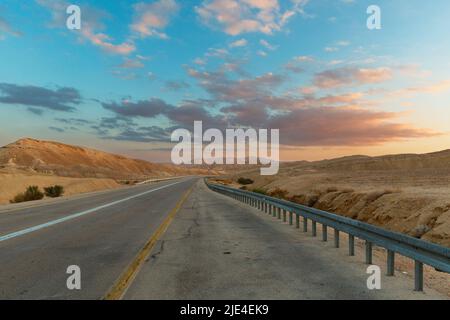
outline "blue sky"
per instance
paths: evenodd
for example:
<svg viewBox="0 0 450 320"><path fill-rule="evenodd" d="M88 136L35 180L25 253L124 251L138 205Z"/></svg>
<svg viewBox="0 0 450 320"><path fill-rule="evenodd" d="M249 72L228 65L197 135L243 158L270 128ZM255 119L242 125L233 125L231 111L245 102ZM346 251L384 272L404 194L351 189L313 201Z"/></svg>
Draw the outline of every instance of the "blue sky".
<svg viewBox="0 0 450 320"><path fill-rule="evenodd" d="M191 127L194 120L203 120L206 126L223 128L233 126L269 128L280 128L283 160L316 159L359 153L372 155L388 153L434 151L450 147L448 128L450 93L450 43L448 39L450 2L443 0L425 2L417 0L372 1L354 0L201 0L115 1L3 0L0 5L0 145L6 144L23 137L53 140L88 146L154 161L169 161L167 138L175 127ZM67 30L65 8L70 4L80 5L82 14L82 30ZM382 30L368 30L366 9L371 3L381 7Z"/></svg>

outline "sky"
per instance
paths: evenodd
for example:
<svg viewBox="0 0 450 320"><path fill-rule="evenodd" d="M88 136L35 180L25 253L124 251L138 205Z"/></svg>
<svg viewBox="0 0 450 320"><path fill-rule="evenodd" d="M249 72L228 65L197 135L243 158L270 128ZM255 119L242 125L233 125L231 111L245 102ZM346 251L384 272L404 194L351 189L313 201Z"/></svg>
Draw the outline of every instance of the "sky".
<svg viewBox="0 0 450 320"><path fill-rule="evenodd" d="M170 162L170 136L175 128L191 128L195 120L202 120L205 128L259 128L280 129L281 160L314 160L358 154L372 155L431 152L450 148L450 43L448 39L450 4L448 0L423 1L419 0L182 0L128 1L2 0L0 4L0 146L25 137L57 141L90 147L152 161ZM72 3L81 7L81 30L68 30L66 8ZM381 30L367 29L367 7L373 3L381 8Z"/></svg>

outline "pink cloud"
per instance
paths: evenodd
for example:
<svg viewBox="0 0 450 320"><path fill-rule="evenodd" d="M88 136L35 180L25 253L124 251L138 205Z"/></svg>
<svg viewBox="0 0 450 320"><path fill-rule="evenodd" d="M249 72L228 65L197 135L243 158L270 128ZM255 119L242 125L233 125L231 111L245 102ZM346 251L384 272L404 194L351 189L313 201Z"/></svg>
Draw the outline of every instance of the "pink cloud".
<svg viewBox="0 0 450 320"><path fill-rule="evenodd" d="M280 30L288 21L293 16L298 13L302 12L302 8L307 1L292 0L292 8L281 13L280 5L278 0L204 0L201 6L196 7L196 11L203 23L210 26L220 28L227 34L235 36L243 33L258 32L266 34L271 34Z"/></svg>
<svg viewBox="0 0 450 320"><path fill-rule="evenodd" d="M122 43L117 45L110 42L110 37L103 33L95 33L89 28L85 27L82 31L83 36L87 39L94 45L101 47L104 50L111 53L123 55L127 55L131 53L137 49L134 44L127 42Z"/></svg>
<svg viewBox="0 0 450 320"><path fill-rule="evenodd" d="M268 128L279 128L283 145L300 146L363 146L383 144L383 143L408 139L423 138L439 135L431 130L417 128L411 125L398 123L393 121L399 115L391 112L375 112L362 109L358 109L341 107L315 107L311 108L302 108L276 117L270 118L266 124Z"/></svg>
<svg viewBox="0 0 450 320"><path fill-rule="evenodd" d="M148 3L141 2L134 5L135 15L134 21L130 28L142 37L158 37L166 40L169 37L161 30L167 27L173 15L175 15L179 10L179 6L175 0L159 0L159 1Z"/></svg>
<svg viewBox="0 0 450 320"><path fill-rule="evenodd" d="M397 90L390 93L389 92L389 96L401 97L414 95L421 94L436 94L444 92L450 92L450 80L443 80L438 82L428 85L419 86L406 88Z"/></svg>
<svg viewBox="0 0 450 320"><path fill-rule="evenodd" d="M82 17L81 40L86 39L92 44L101 48L110 53L123 55L127 55L136 50L135 46L130 40L119 44L113 44L110 37L106 33L98 31L106 28L102 23L102 18L108 17L108 14L103 11L97 9L89 6L82 6ZM66 13L66 8L71 4L66 1L42 0L35 0L38 4L48 9L52 15L52 20L48 25L53 28L65 27Z"/></svg>
<svg viewBox="0 0 450 320"><path fill-rule="evenodd" d="M315 75L314 83L318 88L326 89L340 87L350 85L361 85L373 83L380 83L392 79L393 73L391 69L387 67L371 68L373 69L365 68L358 68L344 67L335 69L323 71Z"/></svg>

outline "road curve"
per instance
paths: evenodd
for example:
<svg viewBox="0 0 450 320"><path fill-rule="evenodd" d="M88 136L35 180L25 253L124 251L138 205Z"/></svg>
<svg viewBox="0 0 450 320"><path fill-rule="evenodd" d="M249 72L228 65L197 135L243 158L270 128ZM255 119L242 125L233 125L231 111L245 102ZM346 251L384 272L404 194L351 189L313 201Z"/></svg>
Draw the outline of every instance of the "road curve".
<svg viewBox="0 0 450 320"><path fill-rule="evenodd" d="M337 249L249 206L209 190L200 178L187 178L178 180L97 193L10 211L0 210L0 299L99 299L103 298L122 299L444 299L449 298L429 288L424 293L412 292L412 280L398 273L395 277L382 277L382 290L369 290L366 285L366 266L356 257L347 257L345 248ZM81 290L68 290L66 269L70 264L81 267ZM142 262L136 267L137 257Z"/></svg>
<svg viewBox="0 0 450 320"><path fill-rule="evenodd" d="M126 268L186 192L196 182L195 178L183 179L104 192L53 203L9 211L0 211L0 299L99 299L103 297ZM67 277L66 270L69 265L78 265L81 269L81 290L68 290L66 284Z"/></svg>
<svg viewBox="0 0 450 320"><path fill-rule="evenodd" d="M349 257L345 248L335 249L331 243L325 243L247 205L208 189L203 181L199 181L167 231L155 247L148 262L144 265L125 295L124 299L446 299L447 297L429 288L423 293L412 291L413 280L399 273L394 277L381 276L381 290L368 290L367 284L366 266L359 257ZM385 275L384 265L380 267Z"/></svg>

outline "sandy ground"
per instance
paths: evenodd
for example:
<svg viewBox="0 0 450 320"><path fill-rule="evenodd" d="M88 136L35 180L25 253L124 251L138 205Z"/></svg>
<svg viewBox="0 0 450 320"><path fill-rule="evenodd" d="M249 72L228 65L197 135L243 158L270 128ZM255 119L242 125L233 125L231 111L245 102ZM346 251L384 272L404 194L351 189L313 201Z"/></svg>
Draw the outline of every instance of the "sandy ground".
<svg viewBox="0 0 450 320"><path fill-rule="evenodd" d="M25 191L28 186L33 185L37 185L43 192L43 188L49 186L58 184L63 186L65 190L65 196L116 188L120 187L120 184L111 179L81 178L71 178L48 175L44 175L20 173L4 173L0 172L0 204L6 204L18 194Z"/></svg>

